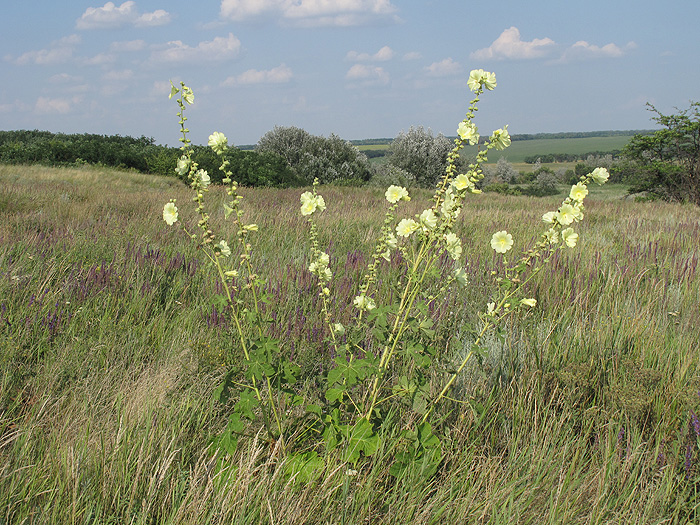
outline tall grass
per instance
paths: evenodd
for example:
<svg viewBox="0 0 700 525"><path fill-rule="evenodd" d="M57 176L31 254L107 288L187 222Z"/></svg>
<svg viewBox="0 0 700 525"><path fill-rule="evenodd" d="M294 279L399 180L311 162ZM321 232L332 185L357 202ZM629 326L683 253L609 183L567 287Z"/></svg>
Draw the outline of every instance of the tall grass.
<svg viewBox="0 0 700 525"><path fill-rule="evenodd" d="M562 253L538 275L531 288L538 308L508 323L506 338L488 340L489 355L465 376L441 414L450 421L445 458L436 475L427 478L416 470L397 480L388 474L392 450L378 450L372 463L355 474L333 457L313 481L296 480L263 441L250 441L225 461L209 452L209 439L226 425L227 409L212 402L212 393L236 350L227 322L207 300L216 290L215 279L189 240L162 222L162 204L173 196L185 203L191 191L176 180L108 170L0 167L0 523L682 523L698 520L700 373L699 208L659 203L639 203L612 198L608 188L590 191L578 248ZM309 266L303 219L298 215L299 190L244 189L247 220L260 226L254 264L268 281L273 332L293 354L300 367L312 370L328 361ZM442 320L444 343L459 361L459 337L490 295L490 271L499 264L488 243L494 229L505 228L523 243L539 235L541 212L556 207L559 200L483 195L468 200L457 229L463 239L470 285L431 307L433 317ZM322 190L330 208L318 219L320 244L327 247L334 271L332 317L349 316L356 284L383 217L383 191L329 187ZM430 194L414 194L407 215L424 210ZM226 231L223 216L214 216L217 231ZM396 260L386 263L400 271Z"/></svg>

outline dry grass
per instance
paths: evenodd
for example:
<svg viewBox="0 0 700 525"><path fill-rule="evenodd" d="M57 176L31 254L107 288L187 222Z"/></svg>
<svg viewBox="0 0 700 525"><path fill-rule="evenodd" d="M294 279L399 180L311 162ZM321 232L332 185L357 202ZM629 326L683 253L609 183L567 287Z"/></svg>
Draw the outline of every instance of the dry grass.
<svg viewBox="0 0 700 525"><path fill-rule="evenodd" d="M0 167L0 523L325 523L687 523L698 519L698 446L691 416L699 411L700 280L698 276L700 217L698 208L617 199L607 190L591 194L577 250L555 260L533 283L539 309L509 326L507 343L491 340L489 358L459 385L460 403L446 409L445 458L437 474L427 480L414 471L399 479L390 476L392 427L385 430L383 447L351 477L346 465L330 455L316 480L304 483L288 476L284 458L259 440L245 441L232 458L216 457L207 444L226 423L228 412L213 402L212 393L236 350L224 327L213 322L208 299L215 290L208 270L187 238L162 224L162 205L173 196L185 211L190 192L174 180L106 170ZM306 367L326 358L310 335L319 318L304 290L309 286L303 270L308 252L304 223L298 214L299 190L244 190L247 219L261 226L254 259L269 282L279 335ZM434 315L455 336L489 295L489 270L496 265L487 241L494 229L509 229L521 249L540 230L540 216L558 200L487 195L468 202L460 223L472 286ZM328 246L336 273L334 314L345 315L353 281L361 270L359 249L368 252L383 214L383 192L369 189L322 188L329 209L319 222L321 243ZM429 195L416 194L406 213L420 211ZM223 216L216 215L213 224L225 232ZM196 220L183 211L184 222Z"/></svg>

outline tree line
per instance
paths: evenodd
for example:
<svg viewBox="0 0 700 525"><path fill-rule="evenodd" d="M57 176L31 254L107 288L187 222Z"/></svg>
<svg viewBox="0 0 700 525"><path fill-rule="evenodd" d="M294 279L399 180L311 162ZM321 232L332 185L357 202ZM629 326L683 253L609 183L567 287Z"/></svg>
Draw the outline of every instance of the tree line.
<svg viewBox="0 0 700 525"><path fill-rule="evenodd" d="M264 186L283 187L309 185L316 179L323 184L362 185L391 185L432 187L443 173L454 140L441 134L436 135L422 127L413 127L392 139L382 139L390 147L365 154L355 144L377 144L379 139L349 142L333 134L328 137L315 136L300 128L278 126L264 135L252 149L229 148L225 155L234 179L243 186ZM663 129L638 131L622 151L603 153L607 160L615 163L608 167L612 179L629 184L631 193L643 194L645 198L684 201L700 204L700 103L691 101L690 108L666 116L650 105L652 120ZM157 145L153 138L86 134L67 134L25 130L21 131L0 131L0 164L40 164L56 166L90 164L136 170L147 173L175 176L174 168L181 153L179 148ZM537 183L540 191L551 191L553 175L537 167L532 173L516 177L504 166L494 172L494 184L507 185L528 175L529 183ZM194 146L192 160L209 173L212 182L221 181L220 158L207 146ZM631 131L601 131L516 135L511 140L532 140L544 138L576 138L629 135ZM534 164L582 159L580 154L546 154L528 157L526 161ZM370 164L368 157L381 153L386 154L386 162L375 165ZM603 158L601 152L592 152L582 157ZM579 177L578 169L559 178ZM464 170L471 159L462 159Z"/></svg>

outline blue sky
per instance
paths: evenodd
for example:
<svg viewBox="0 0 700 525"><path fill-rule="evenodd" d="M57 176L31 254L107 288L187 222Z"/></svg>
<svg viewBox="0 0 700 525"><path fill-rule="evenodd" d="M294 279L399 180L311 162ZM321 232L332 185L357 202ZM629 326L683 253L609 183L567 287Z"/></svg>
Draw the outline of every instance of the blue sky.
<svg viewBox="0 0 700 525"><path fill-rule="evenodd" d="M654 128L644 104L649 101L666 113L700 98L700 1L590 0L585 2L502 0L497 2L376 0L224 0L218 1L144 0L108 2L37 0L5 2L0 32L0 130L38 129L56 132L114 134L152 137L160 144L178 145L177 106L168 100L169 82L183 80L195 90L196 101L188 113L192 141L204 144L212 131L223 131L234 144L253 144L276 125L301 127L316 135L336 134L345 139L392 137L412 126L423 126L435 132L453 136L471 98L465 82L472 68L496 72L499 87L483 96L476 122L483 135L508 123L511 134Z"/></svg>

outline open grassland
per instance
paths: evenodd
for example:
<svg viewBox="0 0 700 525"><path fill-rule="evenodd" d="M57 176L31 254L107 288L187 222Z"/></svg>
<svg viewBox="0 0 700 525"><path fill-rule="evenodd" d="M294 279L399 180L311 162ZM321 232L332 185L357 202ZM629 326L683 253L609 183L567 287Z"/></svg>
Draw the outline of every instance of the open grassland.
<svg viewBox="0 0 700 525"><path fill-rule="evenodd" d="M526 157L550 154L564 154L583 155L593 152L610 152L622 149L630 140L632 136L607 136L605 137L592 137L549 139L519 140L513 141L510 147L503 151L492 152L489 157L490 162L496 162L501 156L512 163L524 162Z"/></svg>
<svg viewBox="0 0 700 525"><path fill-rule="evenodd" d="M415 472L397 480L388 474L393 451L382 449L352 477L334 456L315 480L305 484L285 476L284 461L251 440L232 457L215 459L208 448L210 438L227 423L228 410L212 401L212 392L238 354L226 320L211 306L210 297L217 292L212 272L189 239L162 221L163 203L176 196L182 221L195 231L196 217L187 210L191 192L176 180L108 170L0 166L0 523L271 523L688 523L700 520L700 423L696 415L700 410L700 208L660 203L635 203L614 187L592 188L577 247L556 257L531 285L538 307L508 324L506 341L489 340L489 357L464 375L446 412L445 458L437 474L426 479ZM271 329L310 377L329 357L308 264L307 226L299 213L299 190L243 189L246 221L259 224L253 260L268 284ZM541 215L559 204L560 197L538 199L487 194L472 197L459 218L470 285L430 308L445 341L444 363L450 363L466 349L452 343L484 307L492 290L491 272L500 266L488 243L494 230L508 229L521 250L542 231ZM345 322L386 208L382 190L328 187L320 189L329 207L318 220L320 245L328 248L334 273L331 310L334 318ZM429 194L417 191L403 209L409 215L424 210ZM222 213L211 219L219 231L227 231ZM211 198L223 201L223 191L214 187ZM399 263L385 263L390 273Z"/></svg>

